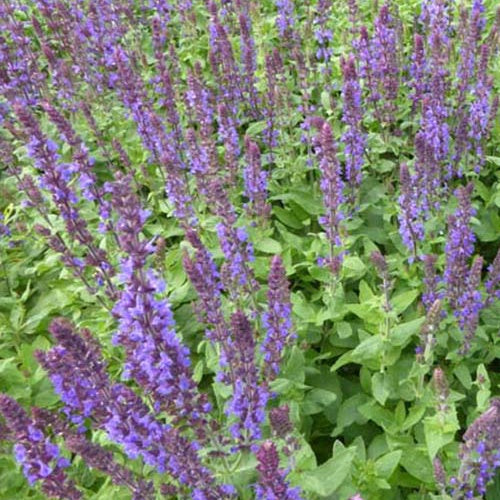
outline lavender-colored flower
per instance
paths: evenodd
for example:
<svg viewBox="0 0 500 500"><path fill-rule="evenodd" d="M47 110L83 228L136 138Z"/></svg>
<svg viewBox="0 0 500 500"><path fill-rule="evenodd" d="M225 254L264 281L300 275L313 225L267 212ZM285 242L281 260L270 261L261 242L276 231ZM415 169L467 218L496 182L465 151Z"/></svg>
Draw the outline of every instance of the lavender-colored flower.
<svg viewBox="0 0 500 500"><path fill-rule="evenodd" d="M250 262L254 261L253 247L249 241L247 231L242 227L236 227L237 220L234 208L228 198L226 190L220 178L213 178L207 190L207 197L212 207L213 212L220 218L220 222L215 227L222 251L226 259L221 269L221 276L224 287L232 293L237 295L241 289L251 293L258 285L249 266Z"/></svg>
<svg viewBox="0 0 500 500"><path fill-rule="evenodd" d="M319 0L315 12L315 16L313 20L314 30L314 35L317 45L316 58L319 62L328 63L330 60L333 52L330 46L333 38L333 32L327 26L331 16L332 0Z"/></svg>
<svg viewBox="0 0 500 500"><path fill-rule="evenodd" d="M263 314L262 319L263 325L266 331L266 335L261 345L261 350L264 355L264 359L265 363L264 368L266 375L271 378L275 377L279 372L281 358L283 350L296 336L293 332L293 328L291 316L291 307L289 287L284 266L282 260L278 255L272 258L270 273L268 281L269 285L268 296L268 310Z"/></svg>
<svg viewBox="0 0 500 500"><path fill-rule="evenodd" d="M266 127L263 132L263 142L271 150L277 147L278 143L279 131L277 124L277 111L279 103L283 102L281 94L284 91L280 87L279 83L283 83L282 81L284 69L282 60L276 48L271 54L267 54L265 60L267 87L264 111L266 122Z"/></svg>
<svg viewBox="0 0 500 500"><path fill-rule="evenodd" d="M449 481L452 487L452 495L454 499L482 497L486 492L487 485L494 477L497 470L500 466L500 399L493 399L490 407L471 424L465 433L459 455L461 461L461 465L458 476Z"/></svg>
<svg viewBox="0 0 500 500"><path fill-rule="evenodd" d="M460 328L465 332L464 344L461 350L462 353L467 353L470 348L470 343L476 331L479 321L479 314L485 305L479 288L481 280L483 261L483 257L477 257L473 262L467 276L463 293L458 299L459 309L454 313L458 318Z"/></svg>
<svg viewBox="0 0 500 500"><path fill-rule="evenodd" d="M468 136L469 142L468 149L472 149L472 154L476 161L475 170L477 174L484 163L484 158L483 141L488 135L498 110L498 98L492 98L493 86L493 79L487 73L487 67L490 53L490 49L486 43L481 48L481 58L478 69L478 80L476 84L472 89L472 94L473 100L469 108L468 117L469 123Z"/></svg>
<svg viewBox="0 0 500 500"><path fill-rule="evenodd" d="M361 90L357 74L354 56L350 55L347 59L341 58L341 65L344 83L342 91L343 109L342 121L347 127L342 136L342 141L345 145L344 151L345 157L345 182L351 186L358 186L361 182L362 176L361 169L363 165L363 159L366 140L364 132L362 130L362 122L363 114L361 104Z"/></svg>
<svg viewBox="0 0 500 500"><path fill-rule="evenodd" d="M286 480L286 471L279 468L279 456L275 444L271 441L265 441L260 447L256 454L258 462L257 469L259 473L259 480L255 487L256 491L256 498L259 500L301 500L299 488L291 488Z"/></svg>
<svg viewBox="0 0 500 500"><path fill-rule="evenodd" d="M34 407L33 414L35 423L41 427L46 428L50 426L54 432L63 437L67 449L73 453L80 455L85 462L89 467L94 468L108 475L115 484L127 486L133 494L133 500L152 500L154 497L154 488L152 483L135 477L131 470L117 463L114 458L112 452L97 444L90 442L83 434L72 430L66 421L61 419L58 415L51 411Z"/></svg>
<svg viewBox="0 0 500 500"><path fill-rule="evenodd" d="M99 271L99 276L107 282L110 293L113 293L113 287L110 280L110 272L112 268L105 251L99 248L88 228L87 222L82 217L77 206L79 200L76 192L71 186L70 181L74 173L78 171L77 163L72 165L61 162L57 144L46 137L41 130L39 124L31 112L23 106L15 103L14 110L27 135L29 156L34 159L35 167L41 171L40 187L46 189L51 193L53 202L57 207L66 227L67 232L82 246L86 249L85 262L80 265L75 259L75 255L64 261L78 276L82 276L84 264L95 267ZM28 189L28 195L31 191L30 182L26 178L27 184L23 183ZM44 208L38 207L42 214L46 213ZM88 174L87 165L83 172ZM36 198L41 201L38 194ZM65 251L61 253L68 255Z"/></svg>
<svg viewBox="0 0 500 500"><path fill-rule="evenodd" d="M454 154L452 159L457 165L470 146L468 139L469 120L472 116L469 110L470 107L467 101L467 95L472 90L478 92L474 88L474 78L477 72L478 61L480 58L482 32L485 26L484 7L482 0L475 0L469 12L464 6L460 11L460 23L458 29L458 36L460 40L460 56L457 67L457 97L456 101L457 113L457 118L454 132L455 140ZM480 92L482 86L479 82L481 75L477 75ZM456 173L461 175L461 170L457 169Z"/></svg>
<svg viewBox="0 0 500 500"><path fill-rule="evenodd" d="M262 169L260 151L258 145L248 137L245 138L245 157L246 163L243 172L244 185L245 189L244 194L248 198L249 202L247 206L247 210L250 214L264 219L268 217L272 207L267 202L267 172Z"/></svg>
<svg viewBox="0 0 500 500"><path fill-rule="evenodd" d="M106 431L110 438L121 445L129 458L142 457L145 463L155 468L161 473L169 473L183 487L189 488L193 495L205 494L207 500L218 500L225 497L223 490L214 484L214 479L209 472L202 464L198 455L199 444L181 436L178 429L158 421L143 402L130 388L120 384L113 384L109 379L99 346L88 331L84 329L79 336L69 322L63 319L56 319L49 328L59 344L46 353L37 351L37 359L48 372L55 389L65 404L65 412L75 423L82 423L85 417L90 417L97 427Z"/></svg>
<svg viewBox="0 0 500 500"><path fill-rule="evenodd" d="M152 35L155 57L157 62L158 74L156 89L157 94L160 98L158 103L165 108L168 121L171 128L172 134L178 148L181 148L183 143L182 132L179 114L176 107L176 98L175 91L173 86L171 73L167 66L167 62L164 55L162 29L160 19L156 16L152 21Z"/></svg>
<svg viewBox="0 0 500 500"><path fill-rule="evenodd" d="M255 342L254 333L248 319L242 311L236 311L231 318L232 336L228 362L233 373L233 393L226 410L226 414L236 416L238 421L229 428L233 437L247 444L261 437L261 426L265 418L265 408L270 395L267 387L259 382L259 376L255 356Z"/></svg>
<svg viewBox="0 0 500 500"><path fill-rule="evenodd" d="M423 239L424 235L424 229L418 204L419 200L418 191L415 180L410 174L406 164L400 165L400 195L398 199L400 210L398 215L399 229L404 245L412 252L412 261L417 253L417 242Z"/></svg>
<svg viewBox="0 0 500 500"><path fill-rule="evenodd" d="M437 275L436 268L437 255L433 254L428 254L421 256L424 266L424 277L423 281L425 289L422 295L422 302L428 312L437 299L442 298L442 294L438 292L438 287L441 281L440 277Z"/></svg>
<svg viewBox="0 0 500 500"><path fill-rule="evenodd" d="M269 419L272 431L275 436L279 438L285 438L291 433L293 429L293 425L290 419L289 413L290 413L289 407L287 405L283 405L278 407L272 408L269 412Z"/></svg>
<svg viewBox="0 0 500 500"><path fill-rule="evenodd" d="M175 146L175 141L171 141L161 119L154 109L152 103L148 97L142 80L132 68L130 58L122 48L115 48L113 55L113 60L116 67L117 82L116 83L119 96L135 121L139 135L145 147L158 162L166 175L165 190L174 207L175 216L188 223L194 221L194 213L184 172L184 166L180 157L180 153Z"/></svg>
<svg viewBox="0 0 500 500"><path fill-rule="evenodd" d="M428 70L424 44L424 38L419 34L414 34L414 50L412 56L412 63L410 67L410 73L411 79L410 84L412 91L411 98L413 102L413 109L416 109L421 102L424 96L428 91L428 87L427 76Z"/></svg>
<svg viewBox="0 0 500 500"><path fill-rule="evenodd" d="M186 272L198 295L199 303L196 309L199 320L208 326L206 333L211 340L219 342L224 345L228 338L229 334L222 310L222 304L221 297L222 285L220 281L220 274L210 252L205 247L194 229L190 228L186 230L186 237L194 250L194 254L192 257L185 251L183 262Z"/></svg>
<svg viewBox="0 0 500 500"><path fill-rule="evenodd" d="M225 104L220 104L218 107L218 112L219 124L218 133L220 140L224 146L224 152L225 166L228 171L228 184L233 185L237 182L238 168L238 160L240 153L239 139L235 121L230 115Z"/></svg>
<svg viewBox="0 0 500 500"><path fill-rule="evenodd" d="M256 88L257 80L256 74L257 64L256 60L257 56L254 39L252 35L252 26L251 19L247 12L242 12L239 17L240 31L241 35L240 39L241 55L241 61L243 70L242 81L249 106L250 112L255 118L259 118L258 107L259 101Z"/></svg>
<svg viewBox="0 0 500 500"><path fill-rule="evenodd" d="M225 27L219 18L217 5L213 2L209 2L209 10L211 15L210 32L210 49L209 58L213 74L218 84L216 97L219 104L223 102L230 106L230 112L235 118L239 106L242 101L241 79L227 31Z"/></svg>
<svg viewBox="0 0 500 500"><path fill-rule="evenodd" d="M319 157L320 161L319 166L321 174L320 187L323 194L323 203L326 211L325 215L320 217L319 221L325 230L327 239L330 244L331 249L327 264L335 274L338 271L342 259L340 255L334 255L334 249L341 246L340 230L340 226L343 216L340 206L344 199L342 191L343 189L343 183L340 174L340 165L337 157L337 153L332 131L330 125L325 121L321 128L319 140L320 146Z"/></svg>
<svg viewBox="0 0 500 500"><path fill-rule="evenodd" d="M445 248L446 258L446 264L443 277L446 288L446 295L453 310L460 311L460 299L466 288L466 278L469 274L468 262L474 251L475 236L470 227L470 221L475 212L471 205L470 197L474 186L470 184L466 187L462 187L456 190L455 194L458 199L458 207L454 214L448 218L448 234Z"/></svg>
<svg viewBox="0 0 500 500"><path fill-rule="evenodd" d="M294 6L293 1L289 0L275 0L275 4L277 8L278 14L276 19L276 23L280 37L286 40L292 37L293 32L296 20L294 13Z"/></svg>
<svg viewBox="0 0 500 500"><path fill-rule="evenodd" d="M495 298L500 298L500 249L499 249L492 263L488 267L488 273L485 285L487 296L486 304L491 304Z"/></svg>
<svg viewBox="0 0 500 500"><path fill-rule="evenodd" d="M14 451L16 461L22 465L24 474L31 485L39 481L45 494L51 497L67 500L77 500L82 498L81 494L76 488L73 482L67 478L64 469L68 467L69 461L61 456L59 448L46 437L43 432L32 420L15 400L4 394L0 394L0 411L4 417L8 428L11 434L9 438L15 440Z"/></svg>
<svg viewBox="0 0 500 500"><path fill-rule="evenodd" d="M371 62L376 65L371 69L378 86L378 91L382 98L382 109L377 110L380 119L387 123L392 123L395 119L394 114L396 107L396 100L398 95L399 81L399 66L397 44L398 42L396 29L394 25L394 20L390 13L388 4L384 4L380 9L379 13L374 22L374 34L371 43L372 58Z"/></svg>
<svg viewBox="0 0 500 500"><path fill-rule="evenodd" d="M119 217L116 226L118 243L125 256L121 264L121 273L119 277L124 287L112 312L119 321L119 329L112 341L124 346L127 354L127 360L125 364L124 377L132 377L148 392L153 395L158 406L171 412L178 418L186 418L195 426L211 407L198 392L191 374L189 351L182 344L175 331L175 324L168 302L157 296L164 291L164 284L153 271L147 268L146 259L154 250L146 240L141 239L141 234L148 212L142 209L139 200L131 190L128 177L118 176L117 181L107 187L112 196L112 205Z"/></svg>

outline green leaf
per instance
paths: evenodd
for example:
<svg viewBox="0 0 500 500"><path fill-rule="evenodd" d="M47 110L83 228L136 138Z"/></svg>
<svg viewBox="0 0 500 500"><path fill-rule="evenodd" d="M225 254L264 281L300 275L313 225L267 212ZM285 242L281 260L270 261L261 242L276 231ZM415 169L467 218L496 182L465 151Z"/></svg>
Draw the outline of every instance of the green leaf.
<svg viewBox="0 0 500 500"><path fill-rule="evenodd" d="M385 373L376 372L372 377L371 384L372 382L372 393L375 399L383 406L390 394L388 381Z"/></svg>
<svg viewBox="0 0 500 500"><path fill-rule="evenodd" d="M424 423L424 432L428 454L431 460L433 460L440 449L452 442L453 442L455 434L459 427L455 411L450 411L443 415L442 413L434 415L435 416L425 418Z"/></svg>
<svg viewBox="0 0 500 500"><path fill-rule="evenodd" d="M399 346L403 347L409 342L412 336L418 333L425 320L425 317L421 317L398 325L393 328L390 334L390 340L391 344L395 346Z"/></svg>
<svg viewBox="0 0 500 500"><path fill-rule="evenodd" d="M420 290L410 290L391 297L390 302L394 310L398 315L405 311L415 300L420 294Z"/></svg>
<svg viewBox="0 0 500 500"><path fill-rule="evenodd" d="M281 374L282 378L288 379L300 383L304 383L305 379L305 372L304 365L305 361L304 356L302 352L297 346L293 346L291 352L290 356Z"/></svg>
<svg viewBox="0 0 500 500"><path fill-rule="evenodd" d="M375 462L375 469L377 476L386 479L390 478L390 477L398 465L402 455L402 450L397 450L387 454L380 458Z"/></svg>
<svg viewBox="0 0 500 500"><path fill-rule="evenodd" d="M322 411L328 406L335 402L337 398L336 394L330 391L324 389L318 388L314 388L306 394L306 396L303 402L302 407L304 414L309 415L320 413Z"/></svg>
<svg viewBox="0 0 500 500"><path fill-rule="evenodd" d="M413 476L423 483L432 484L434 481L434 475L432 463L428 456L423 448L416 445L412 445L403 448L403 453L400 460L401 465Z"/></svg>
<svg viewBox="0 0 500 500"><path fill-rule="evenodd" d="M353 447L338 451L333 457L313 471L307 472L303 474L301 479L300 484L304 490L324 497L332 494L339 488L347 477L351 469L351 465L355 455L356 449Z"/></svg>
<svg viewBox="0 0 500 500"><path fill-rule="evenodd" d="M255 249L262 252L272 254L280 254L282 250L281 244L277 241L273 239L268 237L262 238L257 238L254 244Z"/></svg>
<svg viewBox="0 0 500 500"><path fill-rule="evenodd" d="M289 210L278 206L273 206L273 212L280 221L287 226L294 229L303 229L303 225L299 219Z"/></svg>
<svg viewBox="0 0 500 500"><path fill-rule="evenodd" d="M348 338L348 337L352 336L352 328L350 323L346 322L339 322L336 326L336 330L339 337L342 339Z"/></svg>
<svg viewBox="0 0 500 500"><path fill-rule="evenodd" d="M361 278L366 272L366 266L360 258L356 256L348 256L344 258L342 269L344 278L348 279L352 278L357 279Z"/></svg>
<svg viewBox="0 0 500 500"><path fill-rule="evenodd" d="M392 412L380 406L373 400L357 408L359 412L368 419L371 420L381 427L386 431L390 433L394 433L397 428L394 419Z"/></svg>
<svg viewBox="0 0 500 500"><path fill-rule="evenodd" d="M408 413L408 415L402 427L402 430L405 431L411 428L419 422L423 417L426 411L426 405L422 404L418 404L411 407Z"/></svg>
<svg viewBox="0 0 500 500"><path fill-rule="evenodd" d="M465 364L461 364L457 366L454 368L453 373L467 390L469 390L472 386L472 378L468 369L466 365Z"/></svg>

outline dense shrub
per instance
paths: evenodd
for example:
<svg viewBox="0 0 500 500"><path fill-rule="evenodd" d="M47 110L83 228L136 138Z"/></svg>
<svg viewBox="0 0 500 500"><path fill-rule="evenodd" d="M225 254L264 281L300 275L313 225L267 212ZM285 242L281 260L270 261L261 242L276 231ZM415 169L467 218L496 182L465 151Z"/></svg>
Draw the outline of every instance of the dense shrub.
<svg viewBox="0 0 500 500"><path fill-rule="evenodd" d="M0 498L268 499L500 499L500 410L499 387L500 263L498 77L500 15L492 2L476 0L459 6L445 0L358 2L269 0L199 1L14 0L0 4L1 221L0 226L0 433L4 453L0 458Z"/></svg>

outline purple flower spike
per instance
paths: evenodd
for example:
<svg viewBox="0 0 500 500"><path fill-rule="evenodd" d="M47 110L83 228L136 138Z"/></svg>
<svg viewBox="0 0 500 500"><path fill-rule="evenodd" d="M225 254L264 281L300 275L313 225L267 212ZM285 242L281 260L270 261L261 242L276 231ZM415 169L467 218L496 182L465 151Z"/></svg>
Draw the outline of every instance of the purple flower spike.
<svg viewBox="0 0 500 500"><path fill-rule="evenodd" d="M284 349L296 336L292 331L291 307L289 287L284 266L280 257L276 255L272 260L268 283L269 283L268 300L268 310L263 315L262 319L266 334L261 346L265 361L264 370L269 378L274 378L279 372L281 358Z"/></svg>
<svg viewBox="0 0 500 500"><path fill-rule="evenodd" d="M260 447L256 454L258 462L257 469L259 473L259 480L256 486L256 498L259 500L301 500L300 491L298 488L291 488L286 480L286 471L279 468L279 456L275 444L271 441L265 441Z"/></svg>
<svg viewBox="0 0 500 500"><path fill-rule="evenodd" d="M343 115L342 120L347 128L342 136L342 141L345 145L344 151L346 160L345 167L345 179L348 184L352 186L359 186L361 182L362 176L361 169L363 165L363 160L365 149L366 138L362 128L362 122L363 114L361 104L361 90L357 74L354 56L350 55L347 59L341 59L341 66L344 80L342 93L343 103Z"/></svg>
<svg viewBox="0 0 500 500"><path fill-rule="evenodd" d="M260 151L258 145L247 137L245 141L245 155L246 163L243 174L245 189L245 196L250 200L246 208L251 215L255 215L263 219L268 218L271 208L267 201L267 172L262 169Z"/></svg>
<svg viewBox="0 0 500 500"><path fill-rule="evenodd" d="M475 236L470 227L470 222L475 212L471 205L470 197L474 186L470 184L466 187L457 189L455 193L458 199L458 207L454 214L449 217L448 222L448 235L445 248L446 256L446 266L444 272L444 281L446 285L446 295L453 310L458 311L460 308L460 298L465 291L466 278L469 274L468 262L474 251Z"/></svg>
<svg viewBox="0 0 500 500"><path fill-rule="evenodd" d="M31 485L40 480L44 493L51 497L66 500L78 500L82 498L82 494L77 490L73 482L67 478L63 470L68 465L65 459L61 459L59 448L49 440L15 400L4 394L0 394L0 410L6 421L7 427L11 433L10 437L15 440L14 451L16 461L22 465L24 475Z"/></svg>
<svg viewBox="0 0 500 500"><path fill-rule="evenodd" d="M463 436L464 441L460 449L459 457L462 462L458 476L450 481L452 485L452 493L454 498L482 498L486 491L487 485L495 476L496 471L500 468L500 399L496 398L491 403L490 407L471 424Z"/></svg>
<svg viewBox="0 0 500 500"><path fill-rule="evenodd" d="M259 376L255 358L255 340L253 330L244 312L238 311L231 316L232 338L232 345L229 353L231 357L228 361L232 374L233 394L229 403L226 413L237 417L237 422L231 426L230 430L234 438L241 440L245 443L249 443L261 437L261 426L265 418L265 408L270 395L267 388L259 383Z"/></svg>

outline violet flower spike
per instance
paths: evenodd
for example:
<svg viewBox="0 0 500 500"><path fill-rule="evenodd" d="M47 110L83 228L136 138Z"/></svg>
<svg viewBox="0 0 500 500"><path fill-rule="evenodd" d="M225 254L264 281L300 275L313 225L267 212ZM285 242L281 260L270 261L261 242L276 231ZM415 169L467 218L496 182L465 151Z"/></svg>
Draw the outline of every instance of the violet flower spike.
<svg viewBox="0 0 500 500"><path fill-rule="evenodd" d="M351 54L347 59L341 58L341 65L343 77L343 87L342 91L343 105L343 112L342 121L346 125L346 129L342 136L342 141L345 145L344 152L346 158L345 163L345 180L349 185L359 186L362 179L362 174L361 170L364 162L364 156L366 140L366 136L362 129L362 123L363 113L361 103L361 89L356 70L354 56Z"/></svg>
<svg viewBox="0 0 500 500"><path fill-rule="evenodd" d="M496 398L492 400L490 407L471 424L463 436L463 443L460 449L459 457L461 461L461 465L458 475L450 480L452 498L456 500L467 498L483 497L486 492L487 485L494 477L496 472L500 467L500 399Z"/></svg>
<svg viewBox="0 0 500 500"><path fill-rule="evenodd" d="M469 274L468 262L474 251L475 236L470 227L470 222L475 212L471 204L470 197L472 193L473 185L471 183L466 187L459 188L454 192L458 200L458 207L454 214L448 218L448 234L445 248L446 258L446 264L443 277L446 288L446 295L453 310L458 312L460 308L460 298L463 294L465 290L465 282L466 278Z"/></svg>
<svg viewBox="0 0 500 500"><path fill-rule="evenodd" d="M11 434L8 438L15 439L14 452L16 460L22 466L24 474L30 485L39 481L45 494L49 496L63 500L78 500L82 498L82 494L77 490L73 482L68 479L63 470L69 466L69 461L61 456L59 448L46 437L43 432L32 420L15 400L4 394L0 394L0 410L6 421L7 427Z"/></svg>
<svg viewBox="0 0 500 500"><path fill-rule="evenodd" d="M256 453L258 463L257 468L259 475L258 482L255 487L257 500L302 500L299 488L291 488L286 480L287 471L279 468L279 456L275 444L271 441L265 441L260 447Z"/></svg>
<svg viewBox="0 0 500 500"><path fill-rule="evenodd" d="M271 267L268 281L269 287L267 296L268 300L268 310L262 315L262 322L266 331L266 335L261 345L261 351L264 355L264 370L268 378L273 378L279 373L282 354L284 349L290 342L296 338L293 328L291 316L292 310L289 287L283 262L279 256L274 256L271 262Z"/></svg>

